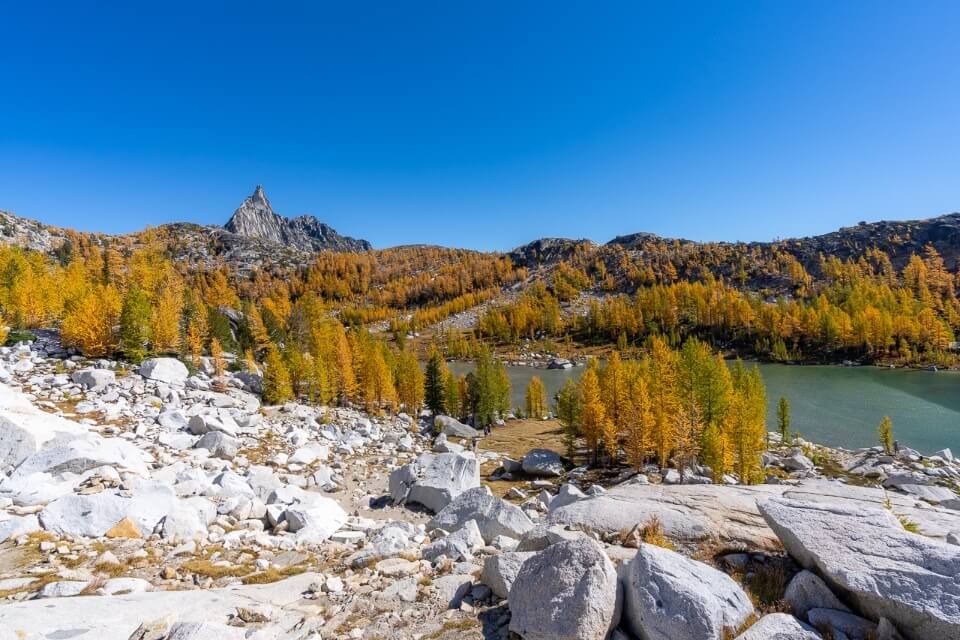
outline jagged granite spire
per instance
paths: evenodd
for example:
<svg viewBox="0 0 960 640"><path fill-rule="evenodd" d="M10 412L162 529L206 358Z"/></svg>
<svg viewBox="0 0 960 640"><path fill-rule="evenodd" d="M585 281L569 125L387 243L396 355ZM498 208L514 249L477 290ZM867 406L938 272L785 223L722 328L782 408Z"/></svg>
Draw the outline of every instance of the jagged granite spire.
<svg viewBox="0 0 960 640"><path fill-rule="evenodd" d="M324 250L345 251L366 251L372 249L369 242L339 235L335 230L310 215L303 215L291 220L274 212L261 185L257 185L253 194L247 197L225 225L226 230L239 235L284 245L304 251L320 251Z"/></svg>

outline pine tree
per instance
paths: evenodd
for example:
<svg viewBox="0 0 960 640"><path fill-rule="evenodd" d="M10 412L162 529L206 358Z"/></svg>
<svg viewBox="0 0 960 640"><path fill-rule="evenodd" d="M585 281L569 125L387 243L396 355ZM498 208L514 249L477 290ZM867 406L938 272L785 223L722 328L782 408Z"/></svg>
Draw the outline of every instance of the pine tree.
<svg viewBox="0 0 960 640"><path fill-rule="evenodd" d="M533 376L530 381L526 389L525 396L525 409L527 417L533 419L542 419L546 414L545 388L541 380L538 376Z"/></svg>
<svg viewBox="0 0 960 640"><path fill-rule="evenodd" d="M447 379L446 365L440 352L435 348L431 348L429 358L425 368L424 383L424 398L426 406L433 415L441 415L452 409L448 409L445 395Z"/></svg>
<svg viewBox="0 0 960 640"><path fill-rule="evenodd" d="M120 347L124 355L133 362L140 362L147 355L147 346L151 340L151 311L150 302L147 296L139 286L134 285L129 288L124 296L120 319Z"/></svg>
<svg viewBox="0 0 960 640"><path fill-rule="evenodd" d="M789 430L791 423L791 418L790 403L786 397L781 397L778 402L777 411L777 417L778 427L781 437L781 443L784 445L788 444Z"/></svg>
<svg viewBox="0 0 960 640"><path fill-rule="evenodd" d="M887 454L892 454L894 449L893 440L893 423L889 416L884 416L878 429L879 439L882 446Z"/></svg>
<svg viewBox="0 0 960 640"><path fill-rule="evenodd" d="M270 404L280 404L291 400L293 396L293 391L289 374L279 351L276 346L271 346L267 353L264 364L263 391L262 396L265 403Z"/></svg>
<svg viewBox="0 0 960 640"><path fill-rule="evenodd" d="M461 405L460 382L459 378L453 373L448 371L444 378L444 410L452 416L459 418L463 417Z"/></svg>

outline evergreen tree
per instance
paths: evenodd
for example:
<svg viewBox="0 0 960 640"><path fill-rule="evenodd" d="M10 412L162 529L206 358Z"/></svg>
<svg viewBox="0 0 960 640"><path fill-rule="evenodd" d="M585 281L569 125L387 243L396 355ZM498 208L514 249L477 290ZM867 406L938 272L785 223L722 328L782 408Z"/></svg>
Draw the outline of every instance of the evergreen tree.
<svg viewBox="0 0 960 640"><path fill-rule="evenodd" d="M777 411L777 417L778 427L781 437L781 441L783 445L788 444L789 429L791 424L791 418L790 403L786 397L781 397L778 402Z"/></svg>
<svg viewBox="0 0 960 640"><path fill-rule="evenodd" d="M289 374L279 351L276 346L271 346L267 352L264 364L263 390L262 397L264 402L268 404L279 404L291 400L293 396L293 391Z"/></svg>
<svg viewBox="0 0 960 640"><path fill-rule="evenodd" d="M425 368L424 381L424 399L426 406L433 415L440 415L453 410L452 406L448 409L446 396L447 376L446 366L442 356L436 348L431 348L429 358Z"/></svg>
<svg viewBox="0 0 960 640"><path fill-rule="evenodd" d="M457 418L462 418L463 414L461 408L460 381L456 375L448 371L444 377L444 411Z"/></svg>
<svg viewBox="0 0 960 640"><path fill-rule="evenodd" d="M495 362L490 352L486 348L482 348L477 358L475 370L467 375L469 406L476 427L484 427L493 424L497 418L498 412L509 410L509 380L504 369Z"/></svg>
<svg viewBox="0 0 960 640"><path fill-rule="evenodd" d="M147 354L147 347L151 339L151 310L149 298L139 286L134 285L129 288L124 297L120 320L120 346L125 357L134 362L140 362Z"/></svg>
<svg viewBox="0 0 960 640"><path fill-rule="evenodd" d="M564 440L568 457L572 459L576 451L576 439L580 432L580 420L581 414L580 393L577 383L572 379L568 378L566 382L556 396L556 408L555 412L564 430Z"/></svg>

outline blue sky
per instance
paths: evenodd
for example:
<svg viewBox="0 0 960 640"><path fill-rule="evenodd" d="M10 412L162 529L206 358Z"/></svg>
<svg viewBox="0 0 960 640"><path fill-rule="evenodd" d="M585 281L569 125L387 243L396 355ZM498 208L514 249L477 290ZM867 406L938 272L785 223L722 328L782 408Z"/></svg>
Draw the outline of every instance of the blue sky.
<svg viewBox="0 0 960 640"><path fill-rule="evenodd" d="M829 2L514 2L166 3L8 3L3 7L0 55L0 208L57 225L119 233L179 219L220 225L258 182L263 184L278 213L313 213L345 234L368 238L378 247L417 242L504 250L541 236L589 237L599 241L636 230L696 239L760 240L825 232L863 220L930 217L960 208L960 2Z"/></svg>

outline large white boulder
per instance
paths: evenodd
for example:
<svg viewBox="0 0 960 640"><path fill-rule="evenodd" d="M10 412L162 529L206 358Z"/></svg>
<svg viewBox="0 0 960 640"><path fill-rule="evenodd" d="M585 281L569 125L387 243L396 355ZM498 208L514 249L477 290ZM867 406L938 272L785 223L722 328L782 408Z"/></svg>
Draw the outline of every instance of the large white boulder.
<svg viewBox="0 0 960 640"><path fill-rule="evenodd" d="M887 617L905 637L917 640L931 638L959 640L960 634L960 547L906 531L894 514L886 510L848 504L814 503L783 499L770 499L759 503L759 509L790 555L803 567L817 572L845 600L866 616L875 621Z"/></svg>
<svg viewBox="0 0 960 640"><path fill-rule="evenodd" d="M781 613L775 613L764 616L746 631L737 637L736 640L822 640L820 635L811 627L801 622L789 614Z"/></svg>
<svg viewBox="0 0 960 640"><path fill-rule="evenodd" d="M623 627L634 635L649 640L721 640L725 633L734 632L754 613L754 608L748 596L736 582L725 574L703 563L692 560L673 551L650 544L642 544L634 558L621 569L624 603Z"/></svg>
<svg viewBox="0 0 960 640"><path fill-rule="evenodd" d="M74 495L67 495L52 502L41 511L39 517L44 529L62 535L97 537L102 536L128 515L131 499L111 491L105 491L100 493L88 496Z"/></svg>
<svg viewBox="0 0 960 640"><path fill-rule="evenodd" d="M88 431L81 436L68 439L58 439L48 443L39 451L29 456L19 464L11 475L12 480L41 472L56 477L66 473L79 474L100 467L109 466L119 471L131 472L141 476L148 476L148 468L141 450L127 441L119 438L105 438Z"/></svg>
<svg viewBox="0 0 960 640"><path fill-rule="evenodd" d="M484 540L490 544L498 535L519 539L535 525L521 508L491 494L488 488L480 486L469 489L457 496L428 523L428 529L439 528L449 532L459 529L471 520L475 521Z"/></svg>
<svg viewBox="0 0 960 640"><path fill-rule="evenodd" d="M435 512L439 512L455 498L468 489L480 486L479 461L471 454L444 453L435 456L425 454L418 459L415 471L419 471L416 481L409 488L405 502L419 504ZM394 484L391 477L391 491Z"/></svg>
<svg viewBox="0 0 960 640"><path fill-rule="evenodd" d="M582 538L556 544L526 560L521 567L509 592L508 601L512 616L509 629L526 640L604 640L618 624L620 611L619 587L616 570L599 543L591 539Z"/></svg>
<svg viewBox="0 0 960 640"><path fill-rule="evenodd" d="M170 617L181 623L191 622L224 625L236 617L238 608L270 607L276 614L272 620L292 630L303 618L303 612L297 606L312 583L322 578L316 573L306 573L266 585L238 586L222 589L142 592L110 596L29 600L0 605L0 639L6 631L12 639L128 640L144 621L156 621ZM208 633L192 636L197 640L215 640L235 637L231 635L219 635L217 625ZM229 627L236 630L240 639L246 635L245 628ZM250 637L272 638L269 632L265 635L256 634ZM162 637L169 640L164 632L149 638Z"/></svg>
<svg viewBox="0 0 960 640"><path fill-rule="evenodd" d="M52 441L69 439L84 434L87 430L78 424L57 416L39 410L22 394L14 390L5 384L0 384L0 472L7 468L14 467Z"/></svg>
<svg viewBox="0 0 960 640"><path fill-rule="evenodd" d="M180 361L174 358L163 357L161 358L153 358L145 360L140 364L139 371L140 375L147 379L180 387L184 386L189 375L187 367Z"/></svg>
<svg viewBox="0 0 960 640"><path fill-rule="evenodd" d="M53 501L40 512L39 519L44 529L61 535L93 537L101 537L126 517L132 520L143 535L149 535L164 518L175 510L178 504L176 495L172 488L162 483L151 481L142 481L137 484L130 498L117 491L105 491L91 495L67 495Z"/></svg>

